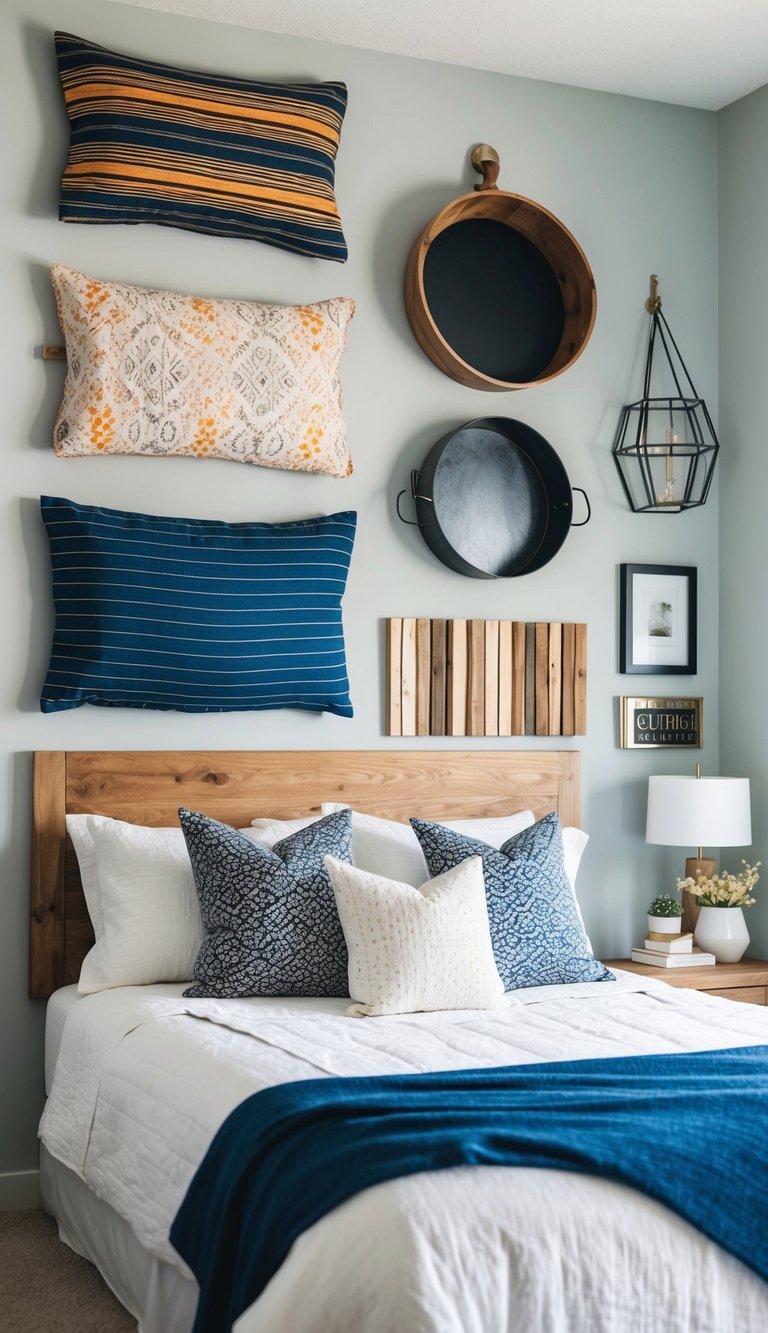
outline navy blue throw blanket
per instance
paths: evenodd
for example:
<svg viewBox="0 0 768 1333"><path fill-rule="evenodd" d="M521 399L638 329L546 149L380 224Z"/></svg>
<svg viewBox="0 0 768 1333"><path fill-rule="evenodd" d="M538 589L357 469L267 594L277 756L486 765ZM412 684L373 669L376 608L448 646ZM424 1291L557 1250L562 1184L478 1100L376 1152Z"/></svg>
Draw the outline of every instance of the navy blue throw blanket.
<svg viewBox="0 0 768 1333"><path fill-rule="evenodd" d="M302 1232L351 1195L388 1179L466 1164L552 1168L601 1176L626 1183L661 1201L768 1280L768 1232L764 1214L768 1175L768 1045L721 1051L598 1059L417 1075L319 1079L285 1084L259 1092L240 1104L219 1129L172 1224L171 1241L196 1275L201 1292L193 1333L224 1333L262 1291ZM674 1170L658 1171L665 1152L673 1153Z"/></svg>

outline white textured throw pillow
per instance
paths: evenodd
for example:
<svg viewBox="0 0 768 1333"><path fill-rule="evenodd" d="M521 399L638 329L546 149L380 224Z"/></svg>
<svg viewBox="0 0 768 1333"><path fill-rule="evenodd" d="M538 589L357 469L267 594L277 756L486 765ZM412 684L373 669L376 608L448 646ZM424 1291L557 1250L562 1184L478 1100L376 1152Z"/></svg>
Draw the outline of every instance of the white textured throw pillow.
<svg viewBox="0 0 768 1333"><path fill-rule="evenodd" d="M352 818L353 850L353 864L357 867L417 887L430 878L422 850L410 825L354 811ZM525 810L507 816L448 821L439 821L446 827L455 832L483 840L498 849L506 840L535 823L533 812ZM321 814L326 815L348 807L343 804L326 802L321 805Z"/></svg>
<svg viewBox="0 0 768 1333"><path fill-rule="evenodd" d="M354 1003L346 1012L354 1017L451 1009L488 1009L505 1005L504 989L495 965L490 935L481 858L475 856L418 888L367 872L328 856L323 858L330 877L349 954L349 990Z"/></svg>
<svg viewBox="0 0 768 1333"><path fill-rule="evenodd" d="M137 826L100 816L85 816L85 830L69 827L78 855L86 901L97 939L83 962L77 990L83 995L117 986L190 980L203 936L198 900L182 829ZM80 850L85 851L85 866Z"/></svg>

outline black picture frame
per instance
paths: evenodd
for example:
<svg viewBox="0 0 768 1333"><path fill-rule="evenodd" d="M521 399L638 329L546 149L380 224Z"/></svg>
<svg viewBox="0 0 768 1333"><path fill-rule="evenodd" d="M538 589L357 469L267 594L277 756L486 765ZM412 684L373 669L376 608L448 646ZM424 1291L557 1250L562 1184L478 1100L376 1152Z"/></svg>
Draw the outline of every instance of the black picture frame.
<svg viewBox="0 0 768 1333"><path fill-rule="evenodd" d="M693 675L697 673L697 568L684 566L637 564L620 564L620 606L619 671L624 674Z"/></svg>

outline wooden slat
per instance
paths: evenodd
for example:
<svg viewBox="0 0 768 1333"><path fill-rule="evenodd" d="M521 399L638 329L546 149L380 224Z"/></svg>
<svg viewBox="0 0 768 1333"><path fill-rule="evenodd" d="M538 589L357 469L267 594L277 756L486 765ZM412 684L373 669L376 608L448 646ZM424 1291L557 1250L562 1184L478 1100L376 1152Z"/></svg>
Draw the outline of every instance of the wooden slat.
<svg viewBox="0 0 768 1333"><path fill-rule="evenodd" d="M586 703L587 681L587 624L575 624L574 666L574 735L586 735Z"/></svg>
<svg viewBox="0 0 768 1333"><path fill-rule="evenodd" d="M525 627L525 735L535 735L536 699L536 653L535 624L526 622Z"/></svg>
<svg viewBox="0 0 768 1333"><path fill-rule="evenodd" d="M416 618L403 618L402 625L401 705L402 736L414 736L416 732L416 700L417 678L416 637Z"/></svg>
<svg viewBox="0 0 768 1333"><path fill-rule="evenodd" d="M548 705L548 726L549 734L555 736L560 734L561 730L562 651L562 624L555 622L550 622L549 626Z"/></svg>
<svg viewBox="0 0 768 1333"><path fill-rule="evenodd" d="M498 620L485 620L484 625L484 674L485 678L484 699L484 735L495 736L499 734L499 700L500 692L499 669L499 638L500 628Z"/></svg>
<svg viewBox="0 0 768 1333"><path fill-rule="evenodd" d="M467 735L480 736L485 735L485 621L472 619L468 623L468 667L467 690Z"/></svg>
<svg viewBox="0 0 768 1333"><path fill-rule="evenodd" d="M447 729L448 734L454 736L463 736L467 734L467 676L468 660L467 621L462 619L454 619L448 622L448 706Z"/></svg>
<svg viewBox="0 0 768 1333"><path fill-rule="evenodd" d="M447 698L447 628L445 619L432 619L431 624L431 692L430 715L430 734L434 736L443 736L446 732Z"/></svg>
<svg viewBox="0 0 768 1333"><path fill-rule="evenodd" d="M526 699L526 627L524 622L512 622L512 735L526 735L526 717L525 713Z"/></svg>
<svg viewBox="0 0 768 1333"><path fill-rule="evenodd" d="M548 685L549 663L549 628L547 622L536 622L535 627L535 734L540 736L549 734L549 694Z"/></svg>
<svg viewBox="0 0 768 1333"><path fill-rule="evenodd" d="M430 735L431 650L431 628L429 619L419 617L416 622L416 735L425 736Z"/></svg>
<svg viewBox="0 0 768 1333"><path fill-rule="evenodd" d="M64 752L39 752L34 756L33 823L29 975L29 992L32 997L45 997L63 983L65 949L64 932L65 913L64 890L65 802L66 769Z"/></svg>
<svg viewBox="0 0 768 1333"><path fill-rule="evenodd" d="M430 820L496 816L529 807L538 819L555 808L564 826L579 824L579 754L575 751L395 751L146 752L74 752L36 755L33 803L32 904L30 939L30 993L41 998L65 981L75 980L81 959L93 940L71 848L65 889L65 813L96 813L143 825L178 827L177 811L180 804L236 826L245 826L255 817L293 818L314 813L330 795L361 811L404 822L415 812Z"/></svg>
<svg viewBox="0 0 768 1333"><path fill-rule="evenodd" d="M512 621L502 620L499 624L498 671L498 735L508 737L512 735L512 702L513 680L512 631Z"/></svg>
<svg viewBox="0 0 768 1333"><path fill-rule="evenodd" d="M574 734L574 716L575 694L574 683L575 661L575 624L566 622L563 626L562 653L562 697L561 734L570 736Z"/></svg>
<svg viewBox="0 0 768 1333"><path fill-rule="evenodd" d="M387 733L391 736L398 736L402 734L401 691L402 631L402 618L389 618L387 623Z"/></svg>

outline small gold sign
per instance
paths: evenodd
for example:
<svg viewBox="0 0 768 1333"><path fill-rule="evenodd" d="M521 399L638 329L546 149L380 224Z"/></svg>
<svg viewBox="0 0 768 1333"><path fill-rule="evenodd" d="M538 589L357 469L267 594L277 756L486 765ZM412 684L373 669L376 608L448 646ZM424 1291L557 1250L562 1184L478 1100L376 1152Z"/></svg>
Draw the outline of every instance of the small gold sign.
<svg viewBox="0 0 768 1333"><path fill-rule="evenodd" d="M701 748L703 744L703 698L647 698L621 697L620 702L620 747L628 748Z"/></svg>

